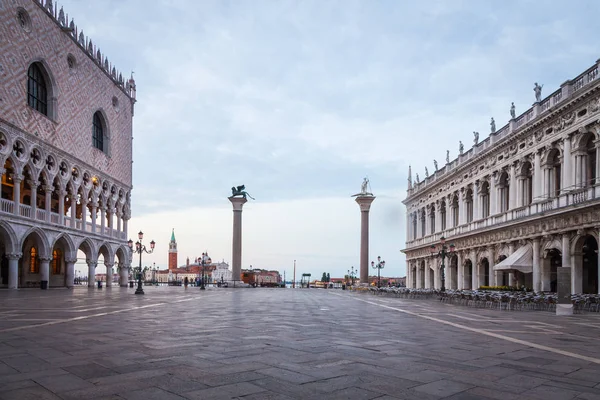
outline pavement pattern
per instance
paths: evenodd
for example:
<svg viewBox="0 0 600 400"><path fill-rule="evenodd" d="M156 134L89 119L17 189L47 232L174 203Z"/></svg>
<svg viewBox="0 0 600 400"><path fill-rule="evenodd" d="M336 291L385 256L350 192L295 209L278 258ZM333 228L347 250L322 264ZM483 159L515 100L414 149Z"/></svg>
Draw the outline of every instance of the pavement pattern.
<svg viewBox="0 0 600 400"><path fill-rule="evenodd" d="M600 399L600 315L594 313L563 317L545 312L501 311L442 304L434 300L409 300L333 289L238 289L212 288L203 292L193 287L145 287L146 295L137 297L130 288L93 289L78 287L74 289L0 291L0 399L163 399L460 399Z"/></svg>

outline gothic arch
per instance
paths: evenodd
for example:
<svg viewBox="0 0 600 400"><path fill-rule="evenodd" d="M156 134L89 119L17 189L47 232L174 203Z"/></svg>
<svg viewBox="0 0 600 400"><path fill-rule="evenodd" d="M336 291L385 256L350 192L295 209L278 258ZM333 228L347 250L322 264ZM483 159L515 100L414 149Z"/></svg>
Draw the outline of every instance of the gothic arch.
<svg viewBox="0 0 600 400"><path fill-rule="evenodd" d="M19 241L15 232L9 223L5 220L0 220L0 238L4 245L6 253L16 253L20 252L20 247L17 247Z"/></svg>
<svg viewBox="0 0 600 400"><path fill-rule="evenodd" d="M94 261L97 259L97 255L98 253L95 246L93 241L88 238L84 238L78 243L77 247L77 251L81 250L86 256L86 260L89 261Z"/></svg>
<svg viewBox="0 0 600 400"><path fill-rule="evenodd" d="M41 228L37 227L32 227L23 235L19 244L19 248L22 249L26 242L29 237L33 237L38 247L39 257L50 257L51 253L50 250L50 246L48 238L45 233Z"/></svg>
<svg viewBox="0 0 600 400"><path fill-rule="evenodd" d="M56 237L56 238L52 244L52 248L53 248L61 241L65 244L67 248L65 252L64 251L65 258L76 258L77 254L77 250L71 236L63 232Z"/></svg>
<svg viewBox="0 0 600 400"><path fill-rule="evenodd" d="M52 120L56 120L58 115L57 104L57 100L59 93L59 88L52 72L48 64L45 59L37 57L36 58L30 59L27 65L28 65L26 72L27 74L29 72L29 68L34 64L36 64L40 70L42 74L46 84L47 98L47 112L46 116Z"/></svg>

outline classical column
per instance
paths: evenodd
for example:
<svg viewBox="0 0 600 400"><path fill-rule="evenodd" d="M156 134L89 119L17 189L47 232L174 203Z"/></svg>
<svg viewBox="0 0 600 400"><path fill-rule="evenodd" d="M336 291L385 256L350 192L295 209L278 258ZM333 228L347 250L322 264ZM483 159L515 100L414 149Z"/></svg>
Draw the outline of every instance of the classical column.
<svg viewBox="0 0 600 400"><path fill-rule="evenodd" d="M467 206L466 195L466 191L463 187L462 189L459 193L459 225L464 225L467 221Z"/></svg>
<svg viewBox="0 0 600 400"><path fill-rule="evenodd" d="M509 210L514 209L516 204L516 197L517 193L516 186L516 170L514 162L510 167L510 174L509 195Z"/></svg>
<svg viewBox="0 0 600 400"><path fill-rule="evenodd" d="M41 289L45 289L49 287L49 277L50 275L49 266L51 260L52 262L52 258L48 257L41 257L39 258L40 262L40 277ZM46 286L45 288L43 282L45 281L46 282Z"/></svg>
<svg viewBox="0 0 600 400"><path fill-rule="evenodd" d="M248 200L244 197L232 197L234 196L228 198L232 204L233 208L233 229L232 252L232 278L234 282L241 280L242 249L242 210L243 206Z"/></svg>
<svg viewBox="0 0 600 400"><path fill-rule="evenodd" d="M21 196L20 189L21 183L23 179L23 175L17 174L13 174L13 198L14 206L13 213L16 215L20 215L20 205L21 201L20 200Z"/></svg>
<svg viewBox="0 0 600 400"><path fill-rule="evenodd" d="M446 203L445 201L446 207L445 211L446 219L446 225L445 225L447 230L453 227L453 219L452 212L453 214L452 203L452 196L453 195L449 194L446 199Z"/></svg>
<svg viewBox="0 0 600 400"><path fill-rule="evenodd" d="M88 208L87 207L87 201L83 198L81 198L81 230L85 232L86 231L87 219Z"/></svg>
<svg viewBox="0 0 600 400"><path fill-rule="evenodd" d="M93 287L95 282L95 270L97 263L97 261L87 260L86 261L88 265L88 287Z"/></svg>
<svg viewBox="0 0 600 400"><path fill-rule="evenodd" d="M8 259L8 285L9 289L18 289L19 276L18 275L18 264L19 260L22 256L22 253L7 253L6 256Z"/></svg>
<svg viewBox="0 0 600 400"><path fill-rule="evenodd" d="M432 282L430 282L430 272L431 268L430 264L430 260L426 260L425 262L424 279L425 285L424 285L426 289L428 289L432 287Z"/></svg>
<svg viewBox="0 0 600 400"><path fill-rule="evenodd" d="M594 142L596 155L595 153L596 160L595 173L596 178L595 181L591 184L600 184L600 140L596 140Z"/></svg>
<svg viewBox="0 0 600 400"><path fill-rule="evenodd" d="M563 164L562 171L563 169L562 185L561 192L563 193L569 190L573 184L572 158L571 149L571 138L572 137L568 136L563 139Z"/></svg>
<svg viewBox="0 0 600 400"><path fill-rule="evenodd" d="M371 195L361 194L356 197L356 201L360 207L361 215L361 238L360 261L360 284L368 284L369 264L369 213L371 204L375 200L375 196ZM428 221L426 221L426 227L429 226Z"/></svg>
<svg viewBox="0 0 600 400"><path fill-rule="evenodd" d="M97 221L96 223L97 217L97 210L98 204L96 201L92 201L91 215L92 223L92 230L91 228L92 233L96 233L96 229Z"/></svg>
<svg viewBox="0 0 600 400"><path fill-rule="evenodd" d="M571 292L575 294L575 272L571 262L570 241L570 237L569 233L562 234L562 268L571 268Z"/></svg>
<svg viewBox="0 0 600 400"><path fill-rule="evenodd" d="M541 185L543 178L541 175L540 155L537 150L534 155L534 172L532 177L533 181L532 190L533 190L532 197L533 201L538 201L541 196Z"/></svg>
<svg viewBox="0 0 600 400"><path fill-rule="evenodd" d="M495 178L496 173L494 172L490 177L490 184L489 188L490 204L489 215L492 216L497 214L498 212L497 202L498 200L496 182L496 176Z"/></svg>
<svg viewBox="0 0 600 400"><path fill-rule="evenodd" d="M515 285L515 281L513 272L512 271L508 271L508 285L512 287L513 286ZM508 252L509 252L508 256L509 256L514 253L514 243L510 242L508 244Z"/></svg>
<svg viewBox="0 0 600 400"><path fill-rule="evenodd" d="M100 222L101 228L100 233L103 237L105 235L106 219L106 211L107 209L105 204L103 203L101 207L100 208L100 214L101 224Z"/></svg>
<svg viewBox="0 0 600 400"><path fill-rule="evenodd" d="M117 208L116 213L117 227L116 229L119 234L119 236L117 237L121 238L120 233L121 235L122 229L121 231L122 225L122 217L123 215L119 208Z"/></svg>
<svg viewBox="0 0 600 400"><path fill-rule="evenodd" d="M541 282L540 259L540 241L539 237L535 237L532 242L533 258L533 289L535 293L541 291Z"/></svg>
<svg viewBox="0 0 600 400"><path fill-rule="evenodd" d="M425 231L425 235L428 236L432 234L431 220L432 212L431 207L427 207L429 208L426 208L426 212Z"/></svg>
<svg viewBox="0 0 600 400"><path fill-rule="evenodd" d="M105 262L106 272L106 288L109 289L110 289L112 285L113 273L113 264L115 263L109 262Z"/></svg>
<svg viewBox="0 0 600 400"><path fill-rule="evenodd" d="M37 219L37 192L38 182L35 180L29 180L28 182L30 186L31 190L31 218L35 220Z"/></svg>
<svg viewBox="0 0 600 400"><path fill-rule="evenodd" d="M127 287L128 285L128 269L126 265L122 262L119 262L118 266L119 270L119 276L120 274L119 283L120 287Z"/></svg>
<svg viewBox="0 0 600 400"><path fill-rule="evenodd" d="M472 287L470 287L474 290L479 288L479 263L476 257L476 252L474 248L471 252L472 258L471 256L472 264Z"/></svg>
<svg viewBox="0 0 600 400"><path fill-rule="evenodd" d="M479 220L481 218L480 213L480 204L481 200L479 195L480 187L480 183L481 182L477 181L473 184L473 200L472 204L473 208L473 221Z"/></svg>
<svg viewBox="0 0 600 400"><path fill-rule="evenodd" d="M71 193L71 204L70 209L71 217L70 215L71 221L71 228L74 229L76 228L76 224L77 202L76 196L77 197L76 193Z"/></svg>
<svg viewBox="0 0 600 400"><path fill-rule="evenodd" d="M58 207L59 205L58 214L58 224L60 225L64 225L64 200L66 193L63 189L59 189L58 194Z"/></svg>
<svg viewBox="0 0 600 400"><path fill-rule="evenodd" d="M416 283L415 287L417 288L421 288L421 277L422 273L421 271L420 262L417 262L416 271Z"/></svg>
<svg viewBox="0 0 600 400"><path fill-rule="evenodd" d="M464 289L464 272L462 252L458 252L456 253L457 257L457 289L459 290Z"/></svg>
<svg viewBox="0 0 600 400"><path fill-rule="evenodd" d="M441 206L442 202L438 200L437 202L436 200L435 217L435 229L433 233L440 232L441 232L442 228L442 219Z"/></svg>
<svg viewBox="0 0 600 400"><path fill-rule="evenodd" d="M67 288L73 288L74 284L75 269L74 268L75 264L77 260L76 258L68 259L65 258L66 270L65 277L66 281L65 283Z"/></svg>
<svg viewBox="0 0 600 400"><path fill-rule="evenodd" d="M50 222L51 220L51 196L53 189L54 191L54 186L50 185L44 185L45 195L45 214L46 212L45 218L46 222Z"/></svg>

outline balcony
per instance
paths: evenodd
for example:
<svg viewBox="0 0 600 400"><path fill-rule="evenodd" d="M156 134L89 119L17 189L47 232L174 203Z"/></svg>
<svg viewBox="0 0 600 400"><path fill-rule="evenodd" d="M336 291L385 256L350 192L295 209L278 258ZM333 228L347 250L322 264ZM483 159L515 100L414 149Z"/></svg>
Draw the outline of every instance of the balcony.
<svg viewBox="0 0 600 400"><path fill-rule="evenodd" d="M32 215L32 207L25 204L19 204L19 216L28 219L37 224L48 224L52 226L64 227L72 229L76 231L91 233L110 238L114 238L120 240L126 240L126 232L121 232L115 229L108 227L104 227L104 232L99 224L95 226L95 231L91 222L86 221L85 229L82 228L83 220L75 218L74 226L72 226L72 220L70 216L65 216L61 222L59 213L50 212L49 221L48 220L46 210L36 208L35 219ZM0 198L0 216L14 216L14 202L6 199Z"/></svg>
<svg viewBox="0 0 600 400"><path fill-rule="evenodd" d="M406 242L406 249L412 249L432 244L437 243L442 236L449 238L457 236L465 236L470 233L473 233L487 229L499 228L514 223L518 223L544 216L547 213L558 213L576 207L582 207L595 205L600 199L600 185L595 187L577 188L553 198L540 200L529 205L512 209L500 214L494 215L454 227Z"/></svg>

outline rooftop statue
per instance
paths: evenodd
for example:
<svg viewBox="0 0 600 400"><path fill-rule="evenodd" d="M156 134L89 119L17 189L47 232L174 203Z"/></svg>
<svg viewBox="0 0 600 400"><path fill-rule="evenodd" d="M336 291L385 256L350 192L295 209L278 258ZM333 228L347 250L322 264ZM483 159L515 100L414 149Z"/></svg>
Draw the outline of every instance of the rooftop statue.
<svg viewBox="0 0 600 400"><path fill-rule="evenodd" d="M463 141L459 141L459 155L462 155L464 150L464 146L462 142Z"/></svg>
<svg viewBox="0 0 600 400"><path fill-rule="evenodd" d="M449 150L447 150L446 155L446 163L449 164L450 162Z"/></svg>
<svg viewBox="0 0 600 400"><path fill-rule="evenodd" d="M435 170L436 172L438 169L438 164L437 160L434 159L433 161Z"/></svg>
<svg viewBox="0 0 600 400"><path fill-rule="evenodd" d="M429 175L427 167L425 167L425 177L428 178L429 176Z"/></svg>
<svg viewBox="0 0 600 400"><path fill-rule="evenodd" d="M514 102L511 103L510 114L512 119L515 119L516 117L515 107Z"/></svg>
<svg viewBox="0 0 600 400"><path fill-rule="evenodd" d="M492 116L490 124L490 129L492 134L496 132L496 126L494 118Z"/></svg>
<svg viewBox="0 0 600 400"><path fill-rule="evenodd" d="M477 145L479 141L479 132L475 131L473 132L474 136L474 144Z"/></svg>
<svg viewBox="0 0 600 400"><path fill-rule="evenodd" d="M245 200L247 196L248 197L253 200L255 200L255 198L254 198L245 191L245 185L239 185L241 186L233 187L231 188L232 192L232 196L230 197L242 196Z"/></svg>
<svg viewBox="0 0 600 400"><path fill-rule="evenodd" d="M544 85L539 86L537 82L535 82L533 91L534 90L536 101L537 102L539 103L541 100L541 94L543 86Z"/></svg>

